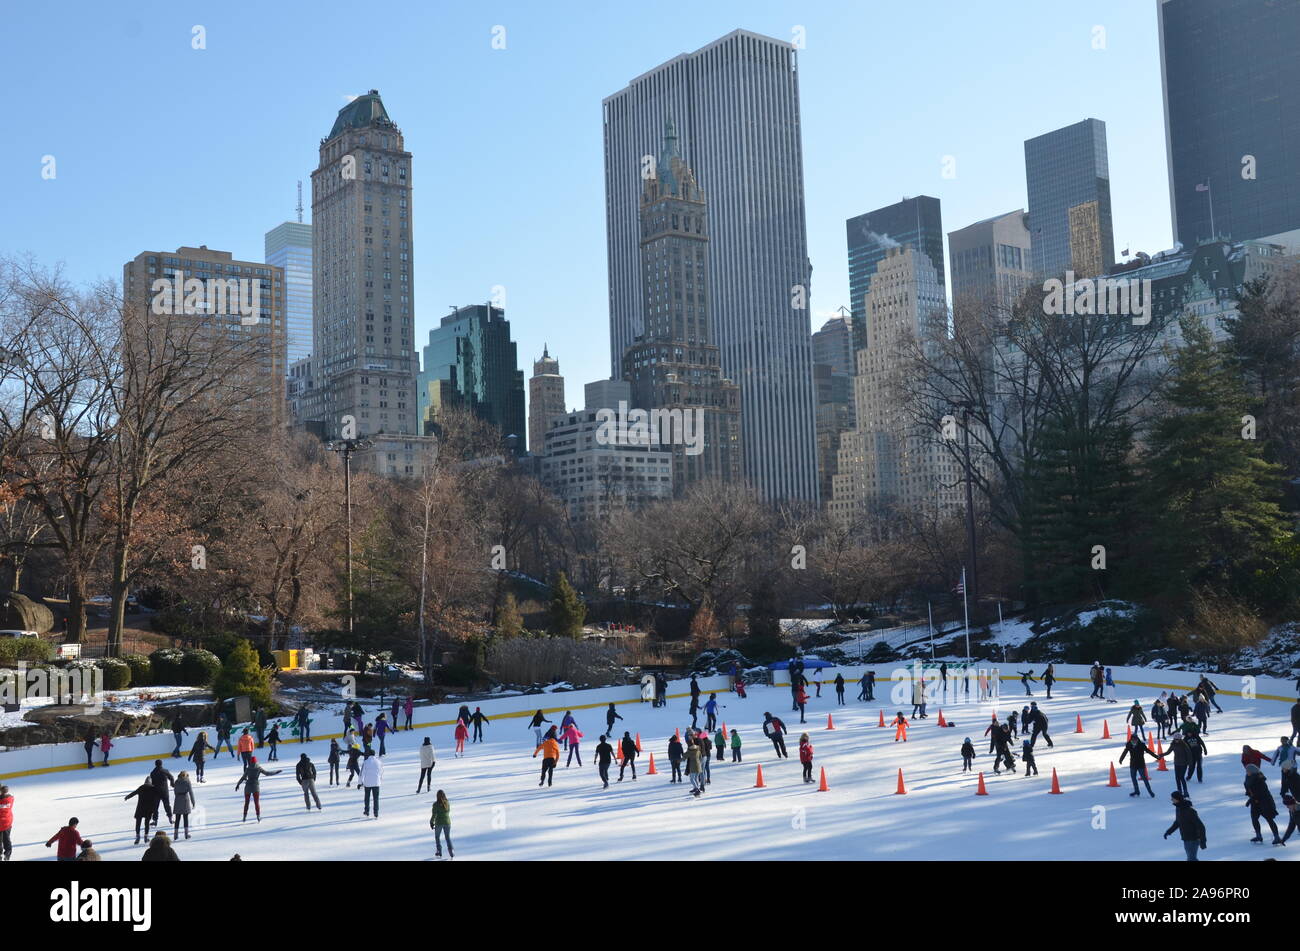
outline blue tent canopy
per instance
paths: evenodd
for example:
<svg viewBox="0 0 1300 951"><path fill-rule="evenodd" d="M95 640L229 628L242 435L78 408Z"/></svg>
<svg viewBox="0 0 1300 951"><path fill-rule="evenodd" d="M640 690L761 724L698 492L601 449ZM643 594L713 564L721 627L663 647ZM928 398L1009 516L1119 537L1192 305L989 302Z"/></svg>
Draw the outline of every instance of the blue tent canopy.
<svg viewBox="0 0 1300 951"><path fill-rule="evenodd" d="M817 669L832 668L838 665L818 658L811 657L801 659L806 669ZM790 661L778 661L767 665L768 669L773 670L788 670L790 667Z"/></svg>

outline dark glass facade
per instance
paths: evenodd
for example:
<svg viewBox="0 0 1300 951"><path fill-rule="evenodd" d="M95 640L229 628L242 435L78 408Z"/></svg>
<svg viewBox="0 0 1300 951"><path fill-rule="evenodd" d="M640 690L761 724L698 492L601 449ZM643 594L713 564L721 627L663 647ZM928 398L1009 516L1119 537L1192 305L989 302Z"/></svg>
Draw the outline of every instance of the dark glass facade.
<svg viewBox="0 0 1300 951"><path fill-rule="evenodd" d="M1100 263L1103 270L1115 264L1105 122L1092 118L1027 140L1024 145L1029 222L1034 273L1044 278L1059 277L1074 266L1071 249L1070 208L1090 202L1097 202L1096 220L1099 227Z"/></svg>
<svg viewBox="0 0 1300 951"><path fill-rule="evenodd" d="M945 283L944 240L939 199L920 195L847 220L846 227L854 352L866 346L865 299L878 266L892 247L910 246L928 256L937 273L941 286Z"/></svg>
<svg viewBox="0 0 1300 951"><path fill-rule="evenodd" d="M1163 83L1171 199L1176 239L1188 248L1212 237L1210 199L1213 203L1213 231L1236 240L1266 238L1300 228L1300 3L1295 0L1164 0L1159 4ZM1243 159L1253 155L1255 178L1243 177ZM1197 191L1196 186L1209 180L1210 191Z"/></svg>

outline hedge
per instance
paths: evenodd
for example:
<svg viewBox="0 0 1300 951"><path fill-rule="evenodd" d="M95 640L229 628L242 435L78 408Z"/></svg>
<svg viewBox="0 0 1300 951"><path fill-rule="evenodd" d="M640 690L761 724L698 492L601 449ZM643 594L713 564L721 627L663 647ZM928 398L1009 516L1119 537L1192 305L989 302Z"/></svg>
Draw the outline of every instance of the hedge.
<svg viewBox="0 0 1300 951"><path fill-rule="evenodd" d="M118 658L102 658L97 663L103 669L104 683L104 688L108 690L122 690L128 688L132 682L133 669L125 660Z"/></svg>
<svg viewBox="0 0 1300 951"><path fill-rule="evenodd" d="M126 653L120 658L130 667L130 683L138 687L150 685L152 681L152 665L148 656L136 653Z"/></svg>

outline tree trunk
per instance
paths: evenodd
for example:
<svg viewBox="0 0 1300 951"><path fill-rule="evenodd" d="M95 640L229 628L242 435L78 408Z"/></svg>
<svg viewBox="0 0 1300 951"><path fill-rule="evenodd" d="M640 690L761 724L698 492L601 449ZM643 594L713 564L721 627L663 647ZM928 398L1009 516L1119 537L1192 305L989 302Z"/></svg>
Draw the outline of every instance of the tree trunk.
<svg viewBox="0 0 1300 951"><path fill-rule="evenodd" d="M65 643L81 643L85 641L86 627L85 602L85 583L83 578L76 574L71 574L68 579L68 604Z"/></svg>

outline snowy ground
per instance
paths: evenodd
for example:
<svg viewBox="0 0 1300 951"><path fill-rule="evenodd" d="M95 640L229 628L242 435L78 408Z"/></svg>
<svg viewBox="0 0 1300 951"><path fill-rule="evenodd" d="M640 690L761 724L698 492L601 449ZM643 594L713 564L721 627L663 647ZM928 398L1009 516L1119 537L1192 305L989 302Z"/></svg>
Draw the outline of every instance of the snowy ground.
<svg viewBox="0 0 1300 951"><path fill-rule="evenodd" d="M893 730L876 726L882 707L890 720L898 703L857 703L854 683L840 708L829 685L810 703L807 726L831 789L802 784L796 750L800 728L785 687L751 688L747 701L725 694L722 718L744 738L744 763L715 765L706 797L693 801L686 785L669 785L665 748L674 728L689 724L686 699L672 699L666 709L621 703L622 727L640 733L645 751L634 783L631 776L603 791L590 758L604 719L600 710L580 710L585 766L558 767L554 787L539 789L531 732L522 718L499 718L486 727L487 741L455 760L450 726L403 733L388 745L380 820L362 818L359 791L326 785L326 740L306 748L319 770L323 811L307 813L292 772L302 746L285 744L278 765L286 772L263 780L263 821L240 824L242 795L232 789L240 773L228 754L208 763L207 784L195 786L200 807L190 840L175 845L182 860L225 860L238 851L245 860L308 859L428 860L434 853L428 819L433 795L413 793L418 773L417 744L431 734L438 752L434 787L446 790L453 804L453 833L458 859L1180 859L1178 837L1160 838L1172 819L1172 772L1149 772L1157 798L1129 798L1127 765L1118 767L1122 787L1106 787L1107 767L1121 753L1126 707L1137 698L1148 708L1156 691L1123 686L1117 705L1087 699L1088 685L1063 683L1049 702L1033 687L1050 718L1055 750L1038 743L1039 778L986 773L989 796L975 797L975 775L962 776L958 749L965 735L975 740L978 769L992 767L983 733L995 708L1001 716L1027 702L1017 682L1005 682L999 703L942 705L956 729L938 729L933 705L928 720L915 721L907 744L893 743ZM14 859L52 859L43 842L73 814L105 860L138 860L144 847L132 845L133 803L121 799L144 778L147 764L130 763L105 769L56 773L6 780L15 798ZM1290 702L1219 695L1225 713L1211 718L1204 784L1191 783L1192 797L1209 831L1205 860L1300 859L1300 837L1284 849L1252 844L1238 755L1245 742L1271 754L1286 726ZM777 761L759 726L767 709L789 725L791 759ZM1052 767L1058 770L1065 795L1049 795ZM1281 810L1276 768L1264 767ZM755 767L761 762L768 788L754 789ZM908 795L895 795L898 768L903 768ZM1117 739L1100 739L1103 717ZM1074 734L1075 714L1082 714L1086 733ZM660 774L645 775L651 751ZM175 773L189 764L163 760ZM836 730L826 731L827 713L834 714ZM876 695L887 698L890 685L881 682ZM1125 679L1141 679L1141 671L1125 671Z"/></svg>

